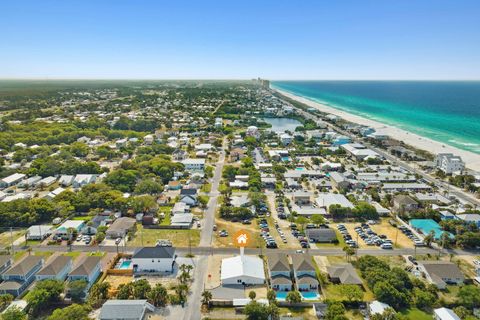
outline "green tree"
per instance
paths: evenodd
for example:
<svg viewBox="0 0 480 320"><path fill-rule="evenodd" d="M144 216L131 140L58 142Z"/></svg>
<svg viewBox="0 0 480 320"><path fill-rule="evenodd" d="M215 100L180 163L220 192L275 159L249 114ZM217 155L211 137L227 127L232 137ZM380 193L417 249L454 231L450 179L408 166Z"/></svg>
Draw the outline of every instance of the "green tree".
<svg viewBox="0 0 480 320"><path fill-rule="evenodd" d="M153 179L144 179L139 182L135 187L134 192L137 194L151 194L149 195L161 193L163 190L163 184Z"/></svg>
<svg viewBox="0 0 480 320"><path fill-rule="evenodd" d="M425 245L429 246L430 247L435 238L433 237L435 236L433 231L432 231L424 237L424 241Z"/></svg>
<svg viewBox="0 0 480 320"><path fill-rule="evenodd" d="M10 308L1 314L1 319L4 320L27 320L27 314L19 308L15 306Z"/></svg>
<svg viewBox="0 0 480 320"><path fill-rule="evenodd" d="M205 290L202 293L202 304L206 306L208 308L211 301L213 297L211 291Z"/></svg>
<svg viewBox="0 0 480 320"><path fill-rule="evenodd" d="M458 300L459 304L469 309L476 307L480 305L480 288L474 285L468 285L461 287L457 295Z"/></svg>
<svg viewBox="0 0 480 320"><path fill-rule="evenodd" d="M335 302L330 302L327 307L327 309L325 315L325 319L328 320L336 320L345 315L346 310L343 304L343 303L337 301Z"/></svg>
<svg viewBox="0 0 480 320"><path fill-rule="evenodd" d="M271 289L267 291L267 299L269 302L269 304L276 304L277 302L276 292L272 289Z"/></svg>
<svg viewBox="0 0 480 320"><path fill-rule="evenodd" d="M78 302L82 300L85 296L87 285L87 281L83 280L77 280L70 282L68 285L68 292L70 296L73 301Z"/></svg>
<svg viewBox="0 0 480 320"><path fill-rule="evenodd" d="M286 301L290 303L298 303L302 301L302 297L301 294L297 291L289 291L286 297Z"/></svg>
<svg viewBox="0 0 480 320"><path fill-rule="evenodd" d="M133 290L133 295L134 299L146 299L148 295L151 290L151 287L149 283L146 279L141 279L136 281L132 282Z"/></svg>
<svg viewBox="0 0 480 320"><path fill-rule="evenodd" d="M165 307L168 302L168 293L166 289L161 283L157 283L151 290L147 295L148 300L155 306L158 307Z"/></svg>
<svg viewBox="0 0 480 320"><path fill-rule="evenodd" d="M49 320L85 320L89 319L88 315L90 310L86 305L73 304L69 306L61 309L57 309L46 319Z"/></svg>
<svg viewBox="0 0 480 320"><path fill-rule="evenodd" d="M254 291L250 291L249 293L249 297L251 300L255 300L256 296L256 292Z"/></svg>
<svg viewBox="0 0 480 320"><path fill-rule="evenodd" d="M323 215L317 214L315 214L310 217L311 222L315 224L320 225L325 223L325 219Z"/></svg>
<svg viewBox="0 0 480 320"><path fill-rule="evenodd" d="M251 301L251 302L246 305L244 311L246 315L248 320L269 320L270 311L268 307L266 305L259 303L254 300Z"/></svg>
<svg viewBox="0 0 480 320"><path fill-rule="evenodd" d="M343 285L339 285L339 290L340 294L346 298L349 302L356 301L360 301L363 297L363 292L360 288L360 287L356 285L346 284L341 284Z"/></svg>
<svg viewBox="0 0 480 320"><path fill-rule="evenodd" d="M4 310L13 300L15 298L12 295L8 294L2 294L4 295L0 295L0 311Z"/></svg>
<svg viewBox="0 0 480 320"><path fill-rule="evenodd" d="M344 246L342 250L346 253L345 254L347 261L350 261L352 256L355 254L355 249L349 246Z"/></svg>
<svg viewBox="0 0 480 320"><path fill-rule="evenodd" d="M89 292L88 301L92 306L97 308L101 306L101 305L108 297L108 292L110 288L110 283L106 282L102 282L100 283L96 283L91 287Z"/></svg>

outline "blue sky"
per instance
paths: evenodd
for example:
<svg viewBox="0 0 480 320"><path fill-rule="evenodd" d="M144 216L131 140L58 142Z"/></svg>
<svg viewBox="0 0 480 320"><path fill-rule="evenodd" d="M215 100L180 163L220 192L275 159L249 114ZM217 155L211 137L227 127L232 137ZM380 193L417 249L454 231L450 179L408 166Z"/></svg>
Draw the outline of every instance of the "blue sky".
<svg viewBox="0 0 480 320"><path fill-rule="evenodd" d="M71 0L43 1L2 0L0 4L0 78L146 78L151 79L196 78L247 79L258 76L271 79L480 79L480 1L406 0L360 0L274 1L262 0L221 1Z"/></svg>

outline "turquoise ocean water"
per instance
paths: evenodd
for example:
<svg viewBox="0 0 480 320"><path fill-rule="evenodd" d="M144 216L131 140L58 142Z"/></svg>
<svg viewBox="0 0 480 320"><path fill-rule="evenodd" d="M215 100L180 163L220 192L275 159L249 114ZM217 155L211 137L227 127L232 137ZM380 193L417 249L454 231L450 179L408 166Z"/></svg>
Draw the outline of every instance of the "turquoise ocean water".
<svg viewBox="0 0 480 320"><path fill-rule="evenodd" d="M397 127L437 141L476 153L480 153L480 81L334 81L272 81L271 86L308 99L325 104L331 107Z"/></svg>

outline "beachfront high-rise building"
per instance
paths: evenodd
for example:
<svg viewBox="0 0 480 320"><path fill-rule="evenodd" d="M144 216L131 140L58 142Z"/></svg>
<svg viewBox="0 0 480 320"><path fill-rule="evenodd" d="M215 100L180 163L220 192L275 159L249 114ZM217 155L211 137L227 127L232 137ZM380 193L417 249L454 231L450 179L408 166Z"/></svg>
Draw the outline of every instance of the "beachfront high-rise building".
<svg viewBox="0 0 480 320"><path fill-rule="evenodd" d="M447 174L451 174L455 172L460 172L464 170L465 168L465 164L460 156L456 156L451 153L438 153L435 159L435 166L442 171Z"/></svg>

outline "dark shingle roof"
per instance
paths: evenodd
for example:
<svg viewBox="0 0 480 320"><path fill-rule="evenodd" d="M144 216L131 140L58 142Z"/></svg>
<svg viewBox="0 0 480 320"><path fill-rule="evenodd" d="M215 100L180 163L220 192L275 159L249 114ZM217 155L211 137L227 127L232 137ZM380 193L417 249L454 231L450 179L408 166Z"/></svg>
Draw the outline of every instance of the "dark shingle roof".
<svg viewBox="0 0 480 320"><path fill-rule="evenodd" d="M268 256L268 263L270 271L289 272L290 270L290 266L286 255L282 254L272 254Z"/></svg>
<svg viewBox="0 0 480 320"><path fill-rule="evenodd" d="M327 267L327 269L328 273L331 278L338 278L341 283L344 284L353 284L360 285L362 284L362 280L361 280L353 266L349 263L345 264L341 264Z"/></svg>
<svg viewBox="0 0 480 320"><path fill-rule="evenodd" d="M5 275L25 275L36 266L39 262L43 260L44 259L40 256L27 256L27 257L23 259L12 267L3 273Z"/></svg>
<svg viewBox="0 0 480 320"><path fill-rule="evenodd" d="M88 256L69 273L70 276L74 275L79 276L86 276L90 275L95 268L100 262L102 259L102 257L94 256Z"/></svg>
<svg viewBox="0 0 480 320"><path fill-rule="evenodd" d="M132 257L133 258L173 258L175 253L175 249L172 247L161 247L157 246L155 247L145 247L137 249L135 251Z"/></svg>
<svg viewBox="0 0 480 320"><path fill-rule="evenodd" d="M334 230L327 228L317 228L313 229L306 229L306 233L307 237L316 239L317 240L321 242L329 242L333 241L337 238Z"/></svg>
<svg viewBox="0 0 480 320"><path fill-rule="evenodd" d="M56 275L64 269L66 265L72 261L72 257L66 256L57 256L50 262L41 269L37 274L38 275Z"/></svg>
<svg viewBox="0 0 480 320"><path fill-rule="evenodd" d="M297 254L292 256L292 260L294 269L298 272L299 271L311 271L315 272L315 268L312 261L312 257L310 255L304 254Z"/></svg>

